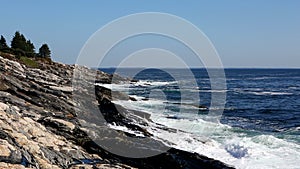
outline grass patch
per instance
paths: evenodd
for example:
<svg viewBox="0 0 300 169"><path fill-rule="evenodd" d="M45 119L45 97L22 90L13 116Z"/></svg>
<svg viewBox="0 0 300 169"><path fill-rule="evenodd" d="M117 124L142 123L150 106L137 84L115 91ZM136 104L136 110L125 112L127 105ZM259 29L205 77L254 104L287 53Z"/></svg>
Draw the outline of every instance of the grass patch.
<svg viewBox="0 0 300 169"><path fill-rule="evenodd" d="M20 61L28 67L34 68L38 68L39 66L38 61L37 63L34 59L33 61L32 59L27 57L21 56L20 59Z"/></svg>

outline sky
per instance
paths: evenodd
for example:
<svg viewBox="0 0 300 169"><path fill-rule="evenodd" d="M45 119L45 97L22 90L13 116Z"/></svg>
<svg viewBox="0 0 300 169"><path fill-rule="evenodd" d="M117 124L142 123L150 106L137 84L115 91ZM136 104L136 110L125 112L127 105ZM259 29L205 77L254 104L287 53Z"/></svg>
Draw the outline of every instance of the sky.
<svg viewBox="0 0 300 169"><path fill-rule="evenodd" d="M44 43L48 44L52 52L52 59L56 61L71 64L75 63L78 56L83 46L93 33L111 21L130 14L145 12L158 12L167 13L178 16L187 20L199 28L210 40L216 49L224 66L230 68L238 68L242 67L251 68L300 68L300 1L296 0L250 0L246 1L236 0L228 0L224 1L214 0L200 1L202 0L186 1L180 1L166 0L162 1L154 0L149 1L131 0L112 0L108 1L100 0L92 0L88 1L82 0L58 0L46 1L30 0L26 1L18 0L1 0L0 21L0 34L4 36L9 44L13 36L15 31L19 31L34 43L36 50ZM117 66L111 62L107 62L104 66L111 67Z"/></svg>

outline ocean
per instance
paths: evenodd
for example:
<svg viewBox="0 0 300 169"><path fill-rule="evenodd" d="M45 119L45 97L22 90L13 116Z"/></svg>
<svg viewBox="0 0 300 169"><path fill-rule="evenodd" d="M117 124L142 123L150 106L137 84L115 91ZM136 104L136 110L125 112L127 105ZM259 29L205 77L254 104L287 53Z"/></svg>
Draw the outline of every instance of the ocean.
<svg viewBox="0 0 300 169"><path fill-rule="evenodd" d="M137 101L119 101L118 103L128 108L149 112L153 121L171 128L177 129L177 132L170 132L149 128L153 132L155 137L165 140L179 148L187 151L196 152L221 161L239 168L300 168L300 69L225 69L226 81L226 89L212 90L211 86L211 82L206 69L191 69L192 75L187 75L185 69L170 69L166 70L152 69L145 69L141 71L133 68L123 68L116 71L122 76L140 80L136 83L112 85L108 86L113 90L123 91L127 93ZM209 112L219 108L211 106L213 92L226 94L226 103L222 114L218 116L214 116ZM100 69L108 73L113 73L117 70L112 68ZM182 78L176 79L173 75ZM194 80L197 86L192 85ZM135 75L134 72L140 72Z"/></svg>

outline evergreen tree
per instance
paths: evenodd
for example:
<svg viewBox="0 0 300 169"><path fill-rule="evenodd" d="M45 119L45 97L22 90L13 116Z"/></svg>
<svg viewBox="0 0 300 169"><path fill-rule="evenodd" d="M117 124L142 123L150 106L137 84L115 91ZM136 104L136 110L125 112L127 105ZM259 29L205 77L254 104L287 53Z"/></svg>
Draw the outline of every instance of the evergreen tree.
<svg viewBox="0 0 300 169"><path fill-rule="evenodd" d="M34 53L34 50L35 48L33 44L30 40L27 40L26 43L25 47L25 51L29 53Z"/></svg>
<svg viewBox="0 0 300 169"><path fill-rule="evenodd" d="M9 48L6 42L6 40L1 34L0 43L0 50L3 49L8 49Z"/></svg>
<svg viewBox="0 0 300 169"><path fill-rule="evenodd" d="M39 54L37 54L41 57L48 58L50 58L51 51L50 50L47 44L43 44L39 49Z"/></svg>
<svg viewBox="0 0 300 169"><path fill-rule="evenodd" d="M25 35L20 34L20 32L16 31L11 43L11 48L14 49L20 49L24 51L25 51L24 48L25 48L26 40L24 36Z"/></svg>
<svg viewBox="0 0 300 169"><path fill-rule="evenodd" d="M26 40L25 36L19 32L17 31L14 36L11 43L11 47L15 52L15 54L20 55L24 55L24 54L28 56L34 56L34 50L35 48L33 44L30 40Z"/></svg>

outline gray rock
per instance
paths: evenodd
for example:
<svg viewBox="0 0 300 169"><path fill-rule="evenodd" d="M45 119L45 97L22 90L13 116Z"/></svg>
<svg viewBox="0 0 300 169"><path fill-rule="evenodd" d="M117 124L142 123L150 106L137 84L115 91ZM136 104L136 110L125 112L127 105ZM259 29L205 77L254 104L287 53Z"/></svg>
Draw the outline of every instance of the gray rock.
<svg viewBox="0 0 300 169"><path fill-rule="evenodd" d="M128 145L129 149L120 149L120 151L132 151L133 148L142 147L157 151L165 144L152 138L152 134L147 131L146 127L150 121L150 115L146 113L127 109L119 105L114 104L111 100L134 100L124 93L113 91L100 86L94 86L95 83L119 83L123 81L131 81L131 79L125 79L117 75L110 75L103 72L76 65L66 65L53 62L45 63L38 61L39 68L29 68L19 63L16 58L13 60L1 57L0 58L0 168L29 168L40 169L49 168L53 169L58 168L149 168L230 168L230 167L218 161L196 154L187 152L172 148L169 151L154 157L142 159L134 159L118 156L104 149L95 143L88 134L91 130L91 126L97 128L98 140L106 142L111 142L117 146L119 143ZM145 137L145 141L139 144L126 140L122 140L122 136L135 137L132 133L121 131L108 127L108 124L112 126L122 126ZM77 83L81 85L77 88L73 90L72 83ZM101 112L105 119L101 119L96 115ZM114 137L103 137L104 133L106 135L114 135ZM95 124L89 123L91 119L96 120ZM86 126L78 120L84 121L86 118ZM81 71L73 72L74 68Z"/></svg>

